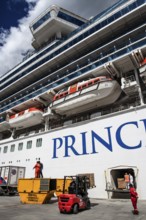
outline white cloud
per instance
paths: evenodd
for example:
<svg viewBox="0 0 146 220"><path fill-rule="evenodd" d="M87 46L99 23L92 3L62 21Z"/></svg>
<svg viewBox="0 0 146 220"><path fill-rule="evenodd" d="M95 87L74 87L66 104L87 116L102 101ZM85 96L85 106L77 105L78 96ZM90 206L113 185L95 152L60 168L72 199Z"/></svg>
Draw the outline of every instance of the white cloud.
<svg viewBox="0 0 146 220"><path fill-rule="evenodd" d="M18 28L14 27L11 27L9 31L5 30L1 28L0 33L0 46L1 44L0 48L0 67L1 65L0 71L0 75L2 75L12 68L20 62L21 62L23 58L23 54L30 49L32 49L31 43L32 37L31 33L29 29L29 23L35 18L48 7L49 7L51 1L51 3L54 1L42 0L26 0L29 4L29 11L28 16L23 18L18 21L19 25ZM34 9L32 9L31 4L32 2L37 3Z"/></svg>
<svg viewBox="0 0 146 220"><path fill-rule="evenodd" d="M29 5L29 11L27 17L25 17L19 20L18 23L19 24L18 28L14 27L13 27L8 31L7 31L3 29L0 30L1 34L0 35L0 45L3 44L0 48L0 75L4 74L5 73L16 65L20 62L21 62L23 58L23 54L30 49L32 49L31 43L32 37L31 33L29 29L29 24L42 12L48 7L53 4L56 4L67 9L72 11L72 9L74 13L81 14L83 17L86 13L86 17L90 17L92 15L91 12L93 12L93 15L97 14L99 9L99 4L101 9L101 4L105 5L102 0L93 0L87 1L83 0L77 1L79 0L25 0ZM36 4L35 8L32 8L32 3L36 3ZM111 4L110 1L107 0L106 3ZM118 0L112 0L112 3L116 2Z"/></svg>
<svg viewBox="0 0 146 220"><path fill-rule="evenodd" d="M2 28L0 28L0 44L4 44L6 39L9 34L9 31Z"/></svg>

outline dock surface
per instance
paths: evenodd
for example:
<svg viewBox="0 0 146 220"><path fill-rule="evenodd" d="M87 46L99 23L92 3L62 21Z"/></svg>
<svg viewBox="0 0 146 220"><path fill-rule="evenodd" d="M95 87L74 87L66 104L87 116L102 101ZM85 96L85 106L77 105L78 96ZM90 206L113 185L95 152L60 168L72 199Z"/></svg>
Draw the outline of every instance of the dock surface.
<svg viewBox="0 0 146 220"><path fill-rule="evenodd" d="M35 205L21 204L19 196L0 196L0 220L41 220L39 219L46 220L73 220L71 219L78 220L90 220L88 219L94 220L98 219L99 220L126 220L124 219L133 220L135 219L140 220L145 220L146 218L146 201L144 200L139 200L138 203L139 211L140 211L139 215L133 215L132 212L132 208L131 201L128 199L113 199L105 200L95 199L91 199L91 209L89 210L80 211L78 214L60 214L58 207L57 201L54 197L49 204L37 205Z"/></svg>

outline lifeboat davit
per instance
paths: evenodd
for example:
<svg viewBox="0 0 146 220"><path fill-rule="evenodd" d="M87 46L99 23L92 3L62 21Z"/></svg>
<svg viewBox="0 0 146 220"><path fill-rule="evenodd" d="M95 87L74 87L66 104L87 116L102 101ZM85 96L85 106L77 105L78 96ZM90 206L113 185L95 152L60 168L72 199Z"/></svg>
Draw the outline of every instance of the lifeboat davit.
<svg viewBox="0 0 146 220"><path fill-rule="evenodd" d="M30 108L26 110L20 112L11 116L10 115L9 121L10 127L13 128L20 129L33 126L41 123L43 118L43 110L38 108L33 107L31 108Z"/></svg>
<svg viewBox="0 0 146 220"><path fill-rule="evenodd" d="M141 64L141 67L139 68L140 76L144 84L146 84L146 57Z"/></svg>
<svg viewBox="0 0 146 220"><path fill-rule="evenodd" d="M65 90L62 90L55 95L53 99L53 101L50 106L50 108L56 112L56 113L63 114L68 111L76 113L80 111L82 107L84 111L87 105L87 108L91 106L92 107L97 106L95 107L100 107L113 103L117 100L121 93L121 88L117 81L105 76L101 76L89 80L78 83L69 87Z"/></svg>

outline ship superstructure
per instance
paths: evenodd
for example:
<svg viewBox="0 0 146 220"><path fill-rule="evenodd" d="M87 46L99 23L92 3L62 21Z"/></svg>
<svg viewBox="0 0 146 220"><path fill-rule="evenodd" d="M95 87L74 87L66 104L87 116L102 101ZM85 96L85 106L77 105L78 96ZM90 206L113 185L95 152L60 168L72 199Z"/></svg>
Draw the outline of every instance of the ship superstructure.
<svg viewBox="0 0 146 220"><path fill-rule="evenodd" d="M43 135L52 132L54 138L54 132L67 127L80 126L90 122L96 118L104 121L104 117L113 117L114 115L127 114L135 109L144 110L146 101L146 64L145 60L146 54L146 0L121 0L112 6L89 20L83 18L55 5L52 6L45 11L30 24L30 29L33 36L32 45L34 50L27 54L21 63L0 77L1 87L0 97L1 102L0 109L0 165L7 165L17 163L25 166L25 162L29 163L33 163L33 157L30 158L28 152L24 163L20 160L18 156L20 152L22 157L23 141L26 142L26 149L31 149L33 144L31 139L35 139L37 147L42 146L43 139ZM61 139L58 138L54 144L55 149L52 158L58 158L57 151L62 145ZM65 143L75 155L78 155L73 146L75 139L70 142L65 138ZM43 157L43 152L39 153L38 149L33 151L35 160ZM10 159L11 153L16 151L19 151L15 157L15 162ZM63 157L68 157L69 153L66 149ZM105 142L100 139L101 142L108 147ZM133 169L131 168L122 168L123 173L125 169ZM82 142L85 138L82 132ZM86 153L85 145L82 150ZM92 149L93 154L96 149ZM93 137L97 136L92 133ZM95 147L92 140L92 145Z"/></svg>

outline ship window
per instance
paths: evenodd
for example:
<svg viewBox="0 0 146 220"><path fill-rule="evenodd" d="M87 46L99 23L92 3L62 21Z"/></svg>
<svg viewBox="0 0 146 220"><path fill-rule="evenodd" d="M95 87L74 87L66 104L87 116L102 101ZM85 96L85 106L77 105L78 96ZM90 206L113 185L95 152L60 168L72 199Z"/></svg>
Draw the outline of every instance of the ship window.
<svg viewBox="0 0 146 220"><path fill-rule="evenodd" d="M91 119L94 118L101 116L101 112L96 112L91 114Z"/></svg>
<svg viewBox="0 0 146 220"><path fill-rule="evenodd" d="M15 144L13 144L12 146L11 144L10 152L14 152L15 148Z"/></svg>
<svg viewBox="0 0 146 220"><path fill-rule="evenodd" d="M92 85L92 81L88 83L88 86Z"/></svg>
<svg viewBox="0 0 146 220"><path fill-rule="evenodd" d="M100 81L104 81L108 78L101 78Z"/></svg>
<svg viewBox="0 0 146 220"><path fill-rule="evenodd" d="M24 114L24 111L23 111L19 113L18 112L18 116L20 116Z"/></svg>
<svg viewBox="0 0 146 220"><path fill-rule="evenodd" d="M36 147L41 147L42 145L42 138L40 138L36 140Z"/></svg>
<svg viewBox="0 0 146 220"><path fill-rule="evenodd" d="M65 96L68 95L68 92L65 92L64 94Z"/></svg>
<svg viewBox="0 0 146 220"><path fill-rule="evenodd" d="M82 88L86 88L87 85L86 84L82 86Z"/></svg>
<svg viewBox="0 0 146 220"><path fill-rule="evenodd" d="M8 146L5 146L3 150L3 153L7 153L8 149Z"/></svg>
<svg viewBox="0 0 146 220"><path fill-rule="evenodd" d="M23 148L23 143L19 143L18 146L18 151L21 151Z"/></svg>
<svg viewBox="0 0 146 220"><path fill-rule="evenodd" d="M94 83L96 83L100 80L98 79L96 79L95 78Z"/></svg>
<svg viewBox="0 0 146 220"><path fill-rule="evenodd" d="M31 149L32 147L32 141L28 141L27 144L27 149Z"/></svg>

